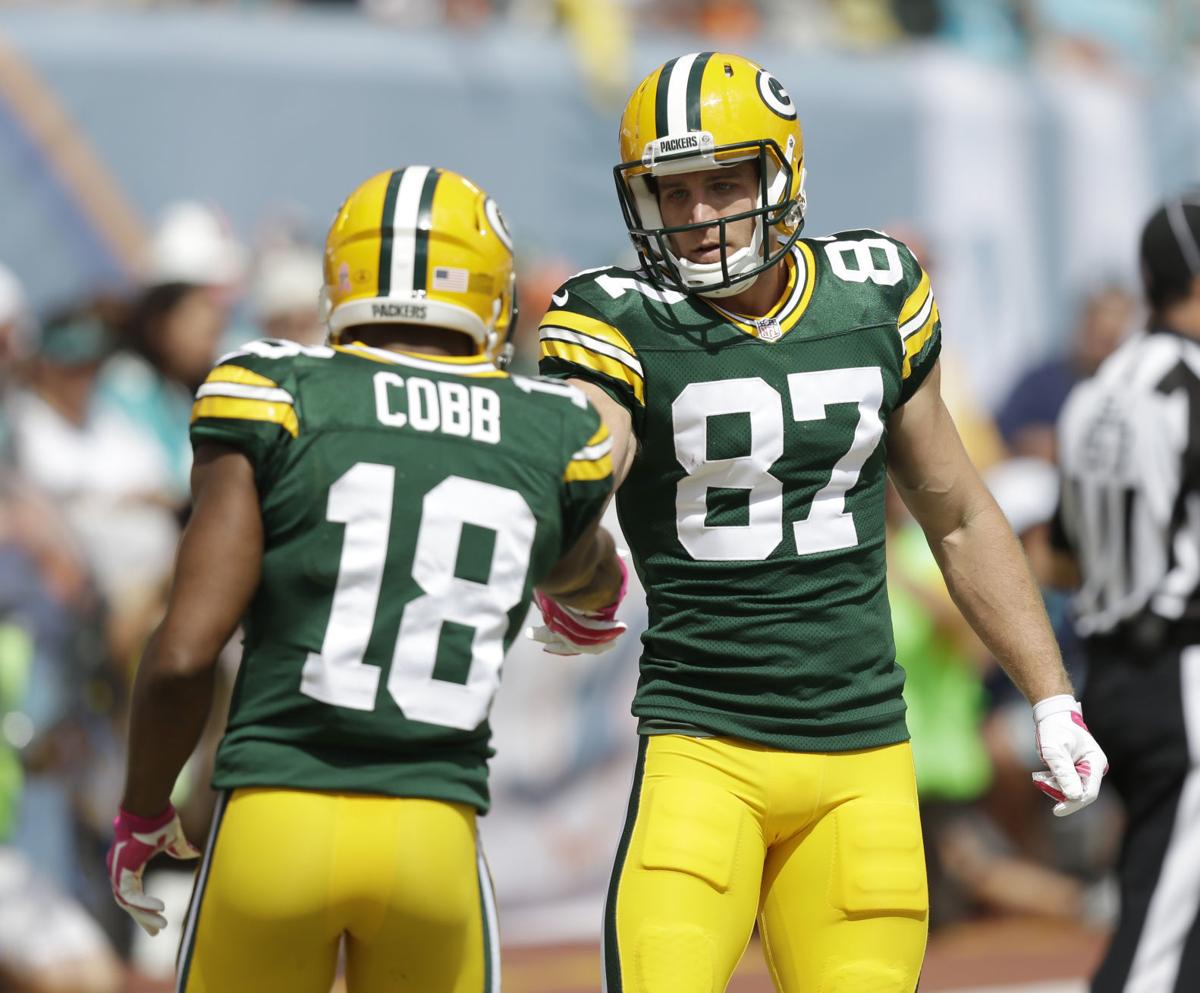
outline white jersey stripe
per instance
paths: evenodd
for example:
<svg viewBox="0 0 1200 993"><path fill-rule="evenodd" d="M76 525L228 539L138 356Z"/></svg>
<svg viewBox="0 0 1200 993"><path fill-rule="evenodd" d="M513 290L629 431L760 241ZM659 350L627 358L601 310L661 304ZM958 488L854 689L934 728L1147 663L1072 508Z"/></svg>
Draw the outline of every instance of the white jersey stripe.
<svg viewBox="0 0 1200 993"><path fill-rule="evenodd" d="M283 389L224 382L204 383L197 391L197 399L209 396L219 396L277 402L290 404L294 403L292 395Z"/></svg>
<svg viewBox="0 0 1200 993"><path fill-rule="evenodd" d="M413 285L417 214L422 190L429 171L428 166L411 166L406 168L401 178L391 224L393 236L392 245L390 290L392 294L412 292Z"/></svg>
<svg viewBox="0 0 1200 993"><path fill-rule="evenodd" d="M608 438L603 441L595 445L585 446L571 456L571 461L597 461L610 454L612 447L612 439Z"/></svg>
<svg viewBox="0 0 1200 993"><path fill-rule="evenodd" d="M1124 989L1125 993L1157 993L1175 989L1185 943L1200 906L1200 837L1194 828L1200 821L1200 646L1192 646L1181 651L1180 666L1182 707L1190 760L1190 769L1181 791L1170 841L1163 859L1158 882L1150 902Z"/></svg>
<svg viewBox="0 0 1200 993"><path fill-rule="evenodd" d="M571 330L547 325L542 327L540 334L541 340L559 340L578 345L587 349L612 358L622 363L640 376L644 374L639 360L623 349L597 338Z"/></svg>
<svg viewBox="0 0 1200 993"><path fill-rule="evenodd" d="M933 304L933 295L931 289L926 295L925 299L918 313L899 328L900 337L904 340L921 329L928 320Z"/></svg>
<svg viewBox="0 0 1200 993"><path fill-rule="evenodd" d="M684 56L679 57L674 66L668 84L667 104L668 108L668 134L675 136L687 133L687 94L688 82L692 66L700 53L691 53Z"/></svg>

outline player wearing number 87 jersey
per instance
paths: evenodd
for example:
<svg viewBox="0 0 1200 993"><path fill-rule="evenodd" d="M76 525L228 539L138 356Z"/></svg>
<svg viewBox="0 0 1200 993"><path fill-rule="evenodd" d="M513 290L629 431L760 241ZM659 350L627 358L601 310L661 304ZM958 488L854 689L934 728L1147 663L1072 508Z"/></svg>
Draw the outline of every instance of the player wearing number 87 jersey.
<svg viewBox="0 0 1200 993"><path fill-rule="evenodd" d="M606 991L696 993L723 990L758 918L775 986L784 991L912 993L925 944L927 905L916 793L886 592L884 487L889 472L928 536L959 605L1032 702L1071 697L1055 642L1016 542L967 458L939 395L940 314L926 273L904 244L871 229L803 239L804 143L791 97L767 70L734 54L681 55L655 70L635 89L621 121L617 192L641 268L588 270L563 284L541 324L541 372L579 384L601 410L613 435L619 518L648 597L649 620L635 701L643 743L605 915ZM1072 764L1095 746L1084 730L1045 751L1066 792L1084 798Z"/></svg>
<svg viewBox="0 0 1200 993"><path fill-rule="evenodd" d="M280 341L256 341L221 359L198 392L192 418L194 510L182 543L169 608L140 665L134 692L127 785L109 863L115 896L152 933L164 925L160 904L141 890L141 869L153 853L190 854L167 799L176 776L195 744L210 704L213 663L240 620L244 634L243 657L213 775L221 796L184 932L177 988L188 993L241 990L328 993L343 938L350 993L497 990L499 986L495 913L474 819L487 808L488 715L504 654L523 621L536 583L575 609L604 610L618 598L624 574L610 538L596 523L611 486L610 438L595 409L571 386L507 374L497 367L513 317L511 244L496 205L468 180L444 170L410 166L368 179L342 204L327 238L324 282L331 344L311 349Z"/></svg>

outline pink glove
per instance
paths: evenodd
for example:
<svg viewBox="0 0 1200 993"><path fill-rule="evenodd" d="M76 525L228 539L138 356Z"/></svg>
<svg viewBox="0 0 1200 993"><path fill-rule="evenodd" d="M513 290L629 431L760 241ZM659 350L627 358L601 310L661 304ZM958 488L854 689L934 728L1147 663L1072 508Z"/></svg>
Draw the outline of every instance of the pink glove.
<svg viewBox="0 0 1200 993"><path fill-rule="evenodd" d="M558 655L600 654L611 649L615 641L628 627L624 623L616 620L615 615L628 589L628 570L622 558L618 557L622 580L616 599L601 610L591 611L572 608L535 589L534 598L545 622L543 626L527 629L527 635L533 640L543 644L545 652Z"/></svg>
<svg viewBox="0 0 1200 993"><path fill-rule="evenodd" d="M198 858L202 853L187 841L175 809L169 804L164 812L153 818L140 817L121 809L113 822L114 840L107 853L106 863L115 901L151 936L166 926L167 921L161 912L165 906L161 901L144 893L142 886L142 876L146 865L154 855L164 852L177 859Z"/></svg>

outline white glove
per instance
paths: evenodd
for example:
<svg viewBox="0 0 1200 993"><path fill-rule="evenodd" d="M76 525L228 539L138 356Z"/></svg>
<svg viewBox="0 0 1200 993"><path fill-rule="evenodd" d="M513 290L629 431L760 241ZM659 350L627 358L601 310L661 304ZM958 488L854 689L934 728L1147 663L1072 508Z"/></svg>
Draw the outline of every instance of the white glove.
<svg viewBox="0 0 1200 993"><path fill-rule="evenodd" d="M1071 695L1063 694L1046 698L1034 705L1033 710L1039 754L1049 771L1034 772L1032 777L1036 787L1056 801L1053 812L1057 816L1066 816L1089 805L1097 798L1103 777L1109 770L1107 758L1084 722L1080 704Z"/></svg>

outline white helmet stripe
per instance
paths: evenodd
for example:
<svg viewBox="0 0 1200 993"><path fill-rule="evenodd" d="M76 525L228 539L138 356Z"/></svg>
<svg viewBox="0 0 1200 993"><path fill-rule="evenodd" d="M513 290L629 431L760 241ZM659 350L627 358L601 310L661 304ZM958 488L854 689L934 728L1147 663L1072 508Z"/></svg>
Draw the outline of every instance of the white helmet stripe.
<svg viewBox="0 0 1200 993"><path fill-rule="evenodd" d="M392 246L390 284L390 294L411 293L414 288L413 283L417 228L417 218L421 193L429 170L428 166L410 166L405 170L401 179L390 224L392 231Z"/></svg>
<svg viewBox="0 0 1200 993"><path fill-rule="evenodd" d="M668 125L668 134L673 136L685 134L688 130L687 117L687 97L688 83L692 66L701 53L690 53L677 59L672 69L667 91Z"/></svg>

